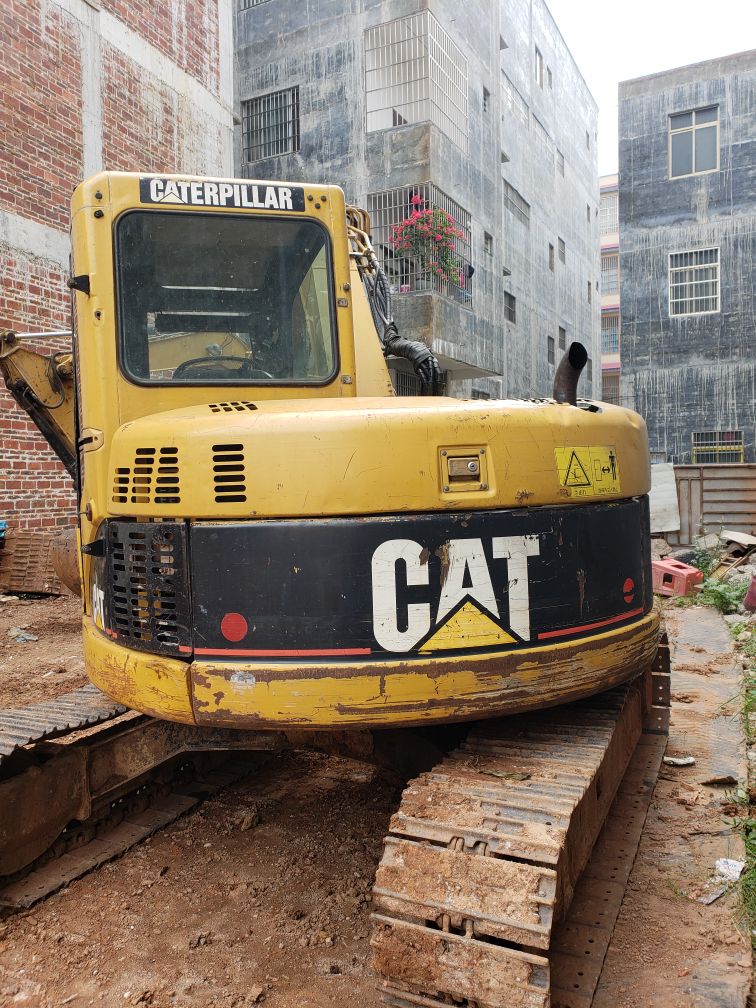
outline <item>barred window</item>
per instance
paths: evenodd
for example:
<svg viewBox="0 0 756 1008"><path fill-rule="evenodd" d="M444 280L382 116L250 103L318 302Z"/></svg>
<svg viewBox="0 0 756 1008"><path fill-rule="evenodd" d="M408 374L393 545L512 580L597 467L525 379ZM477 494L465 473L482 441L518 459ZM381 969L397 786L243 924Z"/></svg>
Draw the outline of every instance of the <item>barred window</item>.
<svg viewBox="0 0 756 1008"><path fill-rule="evenodd" d="M564 240L558 237L558 256L561 263L566 263L566 248Z"/></svg>
<svg viewBox="0 0 756 1008"><path fill-rule="evenodd" d="M366 126L368 132L383 130L393 126L426 121L432 122L466 153L468 146L468 63L461 50L429 11L423 11L369 29L364 33L366 98L367 106Z"/></svg>
<svg viewBox="0 0 756 1008"><path fill-rule="evenodd" d="M670 269L669 273L670 293L670 316L715 312L720 311L719 286L719 248L710 248L670 254Z"/></svg>
<svg viewBox="0 0 756 1008"><path fill-rule="evenodd" d="M693 447L693 464L712 464L743 463L743 431L708 431L692 433Z"/></svg>
<svg viewBox="0 0 756 1008"><path fill-rule="evenodd" d="M239 0L239 10L245 10L263 3L269 2L269 0Z"/></svg>
<svg viewBox="0 0 756 1008"><path fill-rule="evenodd" d="M620 377L619 373L602 373L602 401L608 404L615 405L620 405Z"/></svg>
<svg viewBox="0 0 756 1008"><path fill-rule="evenodd" d="M601 321L602 347L602 354L615 354L619 353L619 314L602 316Z"/></svg>
<svg viewBox="0 0 756 1008"><path fill-rule="evenodd" d="M516 298L512 294L505 292L504 295L504 300L505 314L508 320L513 323L516 323Z"/></svg>
<svg viewBox="0 0 756 1008"><path fill-rule="evenodd" d="M393 382L395 390L396 396L419 396L421 393L421 387L420 380L416 375L401 371L392 371Z"/></svg>
<svg viewBox="0 0 756 1008"><path fill-rule="evenodd" d="M547 355L548 363L553 364L555 363L555 341L553 337L549 336L547 338Z"/></svg>
<svg viewBox="0 0 756 1008"><path fill-rule="evenodd" d="M564 327L558 327L558 346L560 350L565 350L566 346L566 331Z"/></svg>
<svg viewBox="0 0 756 1008"><path fill-rule="evenodd" d="M556 159L557 169L563 177L565 173L565 162L563 153L558 150L556 152Z"/></svg>
<svg viewBox="0 0 756 1008"><path fill-rule="evenodd" d="M515 86L505 73L502 70L502 84L503 100L504 104L527 129L529 125L529 107Z"/></svg>
<svg viewBox="0 0 756 1008"><path fill-rule="evenodd" d="M618 273L618 255L606 255L601 257L601 294L617 294L619 290Z"/></svg>
<svg viewBox="0 0 756 1008"><path fill-rule="evenodd" d="M599 217L601 234L610 234L618 231L618 195L601 196Z"/></svg>
<svg viewBox="0 0 756 1008"><path fill-rule="evenodd" d="M504 188L504 199L505 205L510 212L527 227L529 228L530 224L530 206L510 184L503 180Z"/></svg>
<svg viewBox="0 0 756 1008"><path fill-rule="evenodd" d="M669 170L671 178L718 170L718 105L706 108L669 116Z"/></svg>
<svg viewBox="0 0 756 1008"><path fill-rule="evenodd" d="M541 123L534 115L533 118L533 126L534 134L542 150L552 163L554 160L555 146L553 141Z"/></svg>
<svg viewBox="0 0 756 1008"><path fill-rule="evenodd" d="M299 87L293 87L288 89L244 102L242 106L243 124L243 157L245 162L253 162L266 158L300 151Z"/></svg>

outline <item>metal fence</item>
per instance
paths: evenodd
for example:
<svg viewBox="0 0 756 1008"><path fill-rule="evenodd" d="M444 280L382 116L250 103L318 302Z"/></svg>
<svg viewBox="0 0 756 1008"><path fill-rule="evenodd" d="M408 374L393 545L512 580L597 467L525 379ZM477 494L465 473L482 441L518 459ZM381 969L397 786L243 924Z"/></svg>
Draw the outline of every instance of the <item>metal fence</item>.
<svg viewBox="0 0 756 1008"><path fill-rule="evenodd" d="M740 531L750 535L756 535L756 464L708 464L704 465L678 465L674 467L680 515L680 532L666 532L666 539L672 545L689 545L699 536L712 533L718 534L724 529Z"/></svg>
<svg viewBox="0 0 756 1008"><path fill-rule="evenodd" d="M472 307L472 278L468 275L471 256L471 215L433 184L426 182L415 186L399 188L368 194L368 209L371 221L371 235L374 247L394 294L402 294L414 291L434 290L468 307ZM409 218L418 205L425 209L437 208L448 214L464 237L455 239L455 247L452 256L459 271L459 281L445 281L431 268L424 265L426 257L397 254L391 244L391 227ZM421 204L412 204L413 197L419 197Z"/></svg>

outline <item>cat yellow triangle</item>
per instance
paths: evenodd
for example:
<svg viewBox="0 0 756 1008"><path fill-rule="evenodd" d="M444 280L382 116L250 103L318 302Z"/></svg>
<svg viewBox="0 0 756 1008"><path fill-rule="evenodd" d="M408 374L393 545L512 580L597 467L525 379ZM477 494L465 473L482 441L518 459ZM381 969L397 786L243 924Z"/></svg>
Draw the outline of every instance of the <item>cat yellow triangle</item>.
<svg viewBox="0 0 756 1008"><path fill-rule="evenodd" d="M468 601L419 650L422 652L435 650L469 648L492 646L515 642L515 638L504 631L472 603Z"/></svg>

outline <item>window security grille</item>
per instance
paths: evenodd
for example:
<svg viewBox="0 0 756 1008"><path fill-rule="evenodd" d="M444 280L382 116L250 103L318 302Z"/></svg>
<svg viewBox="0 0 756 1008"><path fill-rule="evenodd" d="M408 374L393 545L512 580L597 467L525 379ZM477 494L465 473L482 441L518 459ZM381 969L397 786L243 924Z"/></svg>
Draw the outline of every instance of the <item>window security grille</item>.
<svg viewBox="0 0 756 1008"><path fill-rule="evenodd" d="M300 147L299 88L295 87L247 101L242 104L243 128L243 155L245 163L298 151Z"/></svg>
<svg viewBox="0 0 756 1008"><path fill-rule="evenodd" d="M239 10L245 10L263 3L269 2L269 0L239 0Z"/></svg>
<svg viewBox="0 0 756 1008"><path fill-rule="evenodd" d="M553 141L543 126L537 118L533 115L533 126L534 134L544 154L548 157L550 161L554 162L555 146Z"/></svg>
<svg viewBox="0 0 756 1008"><path fill-rule="evenodd" d="M670 269L669 273L670 293L669 316L715 312L720 311L719 294L719 248L711 248L670 254Z"/></svg>
<svg viewBox="0 0 756 1008"><path fill-rule="evenodd" d="M398 125L428 121L433 123L464 151L468 151L468 70L466 58L430 12L424 11L367 30L364 35L367 118L367 133Z"/></svg>
<svg viewBox="0 0 756 1008"><path fill-rule="evenodd" d="M615 294L619 292L618 275L618 255L601 256L601 294Z"/></svg>
<svg viewBox="0 0 756 1008"><path fill-rule="evenodd" d="M530 206L510 184L503 180L504 190L504 201L505 205L510 212L527 227L530 228Z"/></svg>
<svg viewBox="0 0 756 1008"><path fill-rule="evenodd" d="M558 256L561 263L566 263L566 248L564 240L558 237Z"/></svg>
<svg viewBox="0 0 756 1008"><path fill-rule="evenodd" d="M555 364L555 341L553 337L549 336L547 339L547 356L549 364Z"/></svg>
<svg viewBox="0 0 756 1008"><path fill-rule="evenodd" d="M502 94L504 106L510 110L516 119L517 119L524 125L526 129L529 127L529 107L518 90L506 74L502 70Z"/></svg>
<svg viewBox="0 0 756 1008"><path fill-rule="evenodd" d="M491 398L490 393L482 390L476 389L472 389L471 394L471 399L482 400L488 400Z"/></svg>
<svg viewBox="0 0 756 1008"><path fill-rule="evenodd" d="M506 292L504 294L504 305L506 318L512 323L516 323L516 297Z"/></svg>
<svg viewBox="0 0 756 1008"><path fill-rule="evenodd" d="M730 464L743 462L743 431L708 431L692 433L693 447L693 464Z"/></svg>
<svg viewBox="0 0 756 1008"><path fill-rule="evenodd" d="M608 315L602 317L601 322L602 346L602 354L615 354L619 353L619 315Z"/></svg>
<svg viewBox="0 0 756 1008"><path fill-rule="evenodd" d="M565 173L565 164L564 155L558 149L556 152L556 159L557 169L563 177Z"/></svg>
<svg viewBox="0 0 756 1008"><path fill-rule="evenodd" d="M602 374L602 401L608 404L616 405L620 405L620 377L619 373Z"/></svg>
<svg viewBox="0 0 756 1008"><path fill-rule="evenodd" d="M600 210L599 217L601 234L609 234L618 232L618 195L601 196Z"/></svg>
<svg viewBox="0 0 756 1008"><path fill-rule="evenodd" d="M421 394L421 390L420 379L415 375L400 371L393 372L395 392L397 396L417 396Z"/></svg>
<svg viewBox="0 0 756 1008"><path fill-rule="evenodd" d="M376 254L391 286L392 293L399 294L422 290L432 290L454 299L468 307L472 307L472 277L468 275L471 257L471 215L433 184L428 182L410 187L404 187L368 194L368 210L371 221L371 235ZM424 267L424 257L396 254L390 242L392 226L406 220L418 206L422 209L437 207L452 218L457 228L463 232L463 238L454 239L455 247L452 254L461 274L459 282L445 281L430 267ZM419 205L412 202L414 196L420 197Z"/></svg>
<svg viewBox="0 0 756 1008"><path fill-rule="evenodd" d="M566 330L562 327L558 327L558 347L561 351L566 349Z"/></svg>
<svg viewBox="0 0 756 1008"><path fill-rule="evenodd" d="M717 170L719 146L718 139L718 105L703 109L669 116L669 169L671 178Z"/></svg>

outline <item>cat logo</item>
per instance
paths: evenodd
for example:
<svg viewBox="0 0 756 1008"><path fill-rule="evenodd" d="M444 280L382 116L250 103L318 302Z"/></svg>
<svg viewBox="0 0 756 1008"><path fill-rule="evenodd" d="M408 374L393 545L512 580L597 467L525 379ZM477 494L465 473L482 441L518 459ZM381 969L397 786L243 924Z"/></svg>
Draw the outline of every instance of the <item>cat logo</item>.
<svg viewBox="0 0 756 1008"><path fill-rule="evenodd" d="M509 609L507 626L502 621L481 539L452 539L441 548L443 576L439 600L433 613L431 603L408 603L400 614L397 596L397 562L401 560L406 567L406 586L429 585L428 551L411 539L392 539L381 544L372 555L373 630L376 641L387 651L404 652L415 649L423 653L438 650L504 646L530 640L530 624L528 558L540 555L540 541L537 535L491 537L492 559L506 561Z"/></svg>

